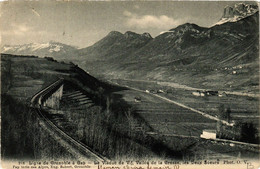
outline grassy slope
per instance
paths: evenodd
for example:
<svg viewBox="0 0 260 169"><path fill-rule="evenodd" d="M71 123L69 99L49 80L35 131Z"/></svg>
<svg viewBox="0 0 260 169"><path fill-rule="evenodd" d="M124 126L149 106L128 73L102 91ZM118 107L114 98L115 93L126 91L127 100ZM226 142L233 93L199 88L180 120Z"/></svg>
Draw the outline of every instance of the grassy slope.
<svg viewBox="0 0 260 169"><path fill-rule="evenodd" d="M41 59L34 57L26 57L7 55L2 54L1 57L1 121L2 119L1 128L1 151L2 159L26 159L55 158L55 156L64 157L70 157L70 155L61 147L43 130L39 126L35 113L29 107L29 103L31 96L44 87L56 80L60 76L66 76L65 74L55 71L57 67L64 70L69 70L72 65L67 65ZM52 144L52 148L48 147Z"/></svg>
<svg viewBox="0 0 260 169"><path fill-rule="evenodd" d="M24 157L31 158L55 158L60 157L62 152L66 154L58 144L52 141L44 131L40 132L31 132L40 127L37 124L37 118L35 118L33 111L29 110L30 97L44 87L62 77L67 80L74 83L79 87L88 93L88 95L95 104L100 107L101 111L91 120L98 122L93 124L96 131L92 137L88 136L87 142L93 139L93 143L90 147L97 148L101 154L105 152L108 157L114 158L120 156L126 156L128 147L131 146L133 150L133 157L138 154L138 156L142 156L146 154L150 151L151 154L163 154L167 156L180 156L180 152L170 149L161 142L160 138L154 138L147 136L143 139L144 136L137 133L130 135L128 134L128 124L124 112L128 110L128 105L120 99L120 95L116 94L110 95L110 108L113 113L108 115L105 110L107 103L107 97L111 92L121 90L118 86L115 88L102 82L87 74L83 70L72 64L66 64L35 57L18 56L10 55L2 55L1 59L2 75L2 93L1 97L4 102L2 102L2 119L3 123L2 130L3 134L2 145L6 146L2 148L2 152L3 158L15 158L19 159ZM124 126L124 130L119 130L118 125ZM17 151L13 151L12 145L16 145ZM100 149L100 145L106 145L105 149ZM141 117L134 117L139 122ZM72 122L77 124L79 119ZM45 145L46 150L42 150ZM117 149L112 148L117 145ZM93 111L90 107L89 112ZM122 148L126 150L121 152ZM105 143L109 140L109 144ZM51 156L46 155L51 153ZM151 148L153 150L147 150ZM87 113L83 110L82 112Z"/></svg>
<svg viewBox="0 0 260 169"><path fill-rule="evenodd" d="M185 84L192 87L209 88L217 90L231 90L258 93L259 75L259 60L258 56L259 50L259 44L258 39L259 35L258 24L258 12L252 16L246 18L235 23L227 23L210 28L202 28L193 24L184 24L174 29L170 32L159 35L140 48L125 53L126 44L115 43L111 40L109 44L106 37L104 43L102 40L91 47L91 51L94 55L86 53L81 56L77 63L83 68L97 76L102 76L116 78L125 78L167 81ZM102 60L96 61L88 59L96 56ZM233 71L237 72L233 76ZM133 42L129 41L130 46Z"/></svg>
<svg viewBox="0 0 260 169"><path fill-rule="evenodd" d="M65 79L73 81L84 87L84 89L90 93L93 97L96 93L95 89L106 88L107 85L86 74L78 67L72 64L66 64L35 57L7 55L1 54L1 121L2 119L1 128L1 141L2 145L1 149L2 159L23 159L27 158L32 159L39 159L44 158L51 159L59 157L60 158L64 157L65 159L72 156L65 150L44 131L40 128L34 111L29 108L31 97L37 92L46 86L47 86L61 77ZM100 99L96 98L97 102L102 102Z"/></svg>
<svg viewBox="0 0 260 169"><path fill-rule="evenodd" d="M64 64L44 59L30 57L10 56L2 56L2 77L1 82L3 83L2 88L2 98L6 99L10 94L11 98L11 101L4 102L6 112L2 112L3 117L8 119L3 119L3 124L8 125L1 131L9 131L5 130L11 123L8 124L8 120L18 124L24 124L23 119L26 121L30 118L24 115L26 112L19 108L17 111L10 111L10 106L14 106L14 102L20 103L24 106L25 102L30 100L31 96L45 86L56 80L59 77L63 77L68 80L76 83L92 95L98 94L95 90L107 89L108 90L113 91L114 89L104 83L98 81L94 78L86 74L79 68L72 64ZM152 151L158 154L170 155L185 156L193 152L192 148L189 151L189 145L198 142L195 140L190 140L183 141L176 138L168 140L167 138L158 138L146 137L144 141L142 135L135 138L135 142L141 145L152 145L153 149ZM35 123L29 124L24 128L17 126L13 128L10 132L12 136L5 134L6 142L11 146L15 144L20 146L19 152L24 152L24 145L32 145L26 142L21 143L19 138L23 138L24 133L28 133L27 129L36 128ZM117 126L107 124L105 125L109 132L116 134L114 138L120 137L120 142L122 143L113 146L119 146L124 143L124 137L129 137L117 129ZM126 111L123 106L117 106L124 103L120 101L120 95L114 95L113 102L110 109L118 113ZM50 141L50 138L36 138L33 143L36 143L40 141L42 147L38 148L39 150L44 151L42 146L48 146L44 140L49 140L51 145L52 144L56 145ZM35 150L33 146L29 148L26 148L29 152L28 158L42 157L40 155L31 151ZM119 116L115 114L112 116L108 116L113 120L121 120L121 122L125 123L125 118L121 115ZM64 153L58 146L54 146L58 156ZM11 157L18 152L8 152ZM182 147L176 145L177 142L182 142ZM145 118L142 120L141 116L136 118L144 122ZM28 139L36 136L28 135ZM17 158L25 156L20 154ZM96 98L97 103L101 98ZM45 151L46 155L51 152ZM19 116L13 116L18 113L19 113ZM35 122L32 117L31 122ZM111 136L107 138L113 139ZM112 141L110 145L114 145ZM102 101L106 103L106 100ZM24 117L21 119L18 117ZM9 114L13 112L10 116ZM100 123L98 123L99 127Z"/></svg>

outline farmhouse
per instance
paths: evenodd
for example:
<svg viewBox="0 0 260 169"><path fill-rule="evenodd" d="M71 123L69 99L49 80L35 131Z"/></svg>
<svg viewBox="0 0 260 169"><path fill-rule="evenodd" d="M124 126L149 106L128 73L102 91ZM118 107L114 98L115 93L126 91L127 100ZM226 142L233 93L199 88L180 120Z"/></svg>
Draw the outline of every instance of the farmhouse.
<svg viewBox="0 0 260 169"><path fill-rule="evenodd" d="M214 130L203 130L203 132L200 136L201 138L210 139L216 139L216 131Z"/></svg>
<svg viewBox="0 0 260 169"><path fill-rule="evenodd" d="M156 92L159 93L163 93L165 92L161 89L160 89Z"/></svg>
<svg viewBox="0 0 260 169"><path fill-rule="evenodd" d="M193 92L192 93L193 95L198 96L205 96L204 92L197 90L199 91Z"/></svg>

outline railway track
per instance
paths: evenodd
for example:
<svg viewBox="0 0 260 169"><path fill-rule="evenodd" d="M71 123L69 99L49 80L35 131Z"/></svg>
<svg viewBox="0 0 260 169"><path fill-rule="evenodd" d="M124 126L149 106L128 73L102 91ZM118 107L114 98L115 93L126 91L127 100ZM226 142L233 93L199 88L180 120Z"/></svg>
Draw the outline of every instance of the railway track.
<svg viewBox="0 0 260 169"><path fill-rule="evenodd" d="M77 149L73 151L76 152L78 151L80 153L79 157L81 156L88 159L98 161L109 161L108 159L100 155L85 145L71 137L60 129L43 114L40 109L37 108L36 110L38 115L42 121L46 124L45 126L56 134L57 138L58 137L69 144L70 145L75 149Z"/></svg>
<svg viewBox="0 0 260 169"><path fill-rule="evenodd" d="M50 132L57 137L57 140L62 140L63 144L67 146L64 147L69 147L76 157L86 159L98 161L108 161L110 160L105 157L104 157L93 150L87 146L78 141L71 137L59 128L45 116L41 109L41 101L42 97L49 93L51 90L62 83L63 83L63 79L59 79L50 85L36 93L32 98L31 101L31 107L35 109L42 125L46 128L46 130Z"/></svg>
<svg viewBox="0 0 260 169"><path fill-rule="evenodd" d="M39 97L42 95L46 95L48 92L49 91L55 87L63 82L63 79L60 79L56 81L45 88L44 88L38 92L32 97L31 102L31 104L33 107L36 103L36 101L39 101Z"/></svg>

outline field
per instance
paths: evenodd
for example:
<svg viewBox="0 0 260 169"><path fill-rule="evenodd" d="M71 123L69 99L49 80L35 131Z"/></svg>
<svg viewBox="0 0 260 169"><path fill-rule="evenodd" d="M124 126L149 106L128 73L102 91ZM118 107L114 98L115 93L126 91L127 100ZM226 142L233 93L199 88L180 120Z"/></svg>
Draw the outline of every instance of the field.
<svg viewBox="0 0 260 169"><path fill-rule="evenodd" d="M92 77L73 64L60 63L42 58L3 55L1 59L2 77L1 76L2 90L1 97L4 101L2 106L3 110L2 141L3 148L1 153L5 157L21 159L25 154L28 158L38 159L43 158L56 158L64 154L64 158L72 156L66 154L66 150L61 147L42 129L38 130L37 119L29 108L30 99L36 92L60 78L65 78L64 91L59 110L46 109L48 118L61 129L75 139L81 142L102 155L111 159L129 159L138 158L149 159L153 158L168 159L185 159L189 160L200 159L246 158L248 157L257 158L259 152L244 146L230 146L230 144L201 139L200 135L204 129L216 129L216 122L190 110L163 100L150 93L156 93L189 106L217 116L217 108L220 103L231 107L233 120L237 117L244 120L251 120L245 116L256 119L258 99L251 97L231 95L220 98L216 96L204 97L198 97L191 94L194 89L188 88L163 86L153 82L141 82L122 80L114 80L115 83L122 84L122 86L109 85ZM149 92L142 92L122 87L127 85L144 90L149 90ZM18 151L13 151L14 144Z"/></svg>
<svg viewBox="0 0 260 169"><path fill-rule="evenodd" d="M59 72L55 70L59 69L70 70L72 65L66 64L62 64L60 63L47 61L46 59L34 57L29 57L15 56L17 57L6 55L1 55L1 69L2 73L1 82L3 83L2 88L2 94L6 94L10 95L14 97L20 101L25 101L35 94L38 91L42 88L48 85L54 81L58 79L58 77L67 76L65 73Z"/></svg>
<svg viewBox="0 0 260 169"><path fill-rule="evenodd" d="M175 88L158 85L157 83L139 82L141 81L113 79L113 83L140 89L145 92L130 90L120 91L127 103L128 103L134 107L135 113L139 114L154 130L151 134L160 136L165 139L165 143L171 147L174 148L189 146L189 154L193 154L191 158L200 158L205 159L206 157L210 159L219 158L219 159L237 157L251 157L258 158L257 151L252 151L245 147L239 146L232 147L228 144L224 144L215 142L208 141L198 138L204 129L216 129L216 121L211 120L201 115L171 103L168 103L154 96L153 93L157 93L157 94L181 103L216 117L219 117L218 107L222 104L226 107L231 107L231 116L232 120L242 122L240 121L253 122L258 126L258 99L246 96L229 95L222 97L215 96L201 97L192 95L193 89L179 87ZM142 101L136 101L135 98L138 98Z"/></svg>
<svg viewBox="0 0 260 169"><path fill-rule="evenodd" d="M139 92L131 90L119 92L118 93L123 95L123 99L128 103L134 108L134 112L142 117L154 130L154 132L157 132L161 134L169 134L186 135L195 136L199 137L203 129L216 129L216 124L215 122L200 115L196 113L173 104L168 103L153 96L149 94ZM141 98L140 102L135 102L135 97Z"/></svg>
<svg viewBox="0 0 260 169"><path fill-rule="evenodd" d="M194 88L185 86L177 86L171 87L167 85L161 85L164 83L157 82L159 83L146 81L125 80L115 79L111 81L121 85L125 85L143 90L143 91L147 90L151 91L151 90L157 93L157 94L178 102L211 115L219 118L219 108L222 104L225 109L230 108L231 110L231 120L241 122L253 122L257 127L259 122L259 101L258 97L253 97L240 95L230 94L223 95L222 97L216 96L206 96L202 97L193 95L192 92L196 92L198 88ZM161 90L164 92L156 92Z"/></svg>

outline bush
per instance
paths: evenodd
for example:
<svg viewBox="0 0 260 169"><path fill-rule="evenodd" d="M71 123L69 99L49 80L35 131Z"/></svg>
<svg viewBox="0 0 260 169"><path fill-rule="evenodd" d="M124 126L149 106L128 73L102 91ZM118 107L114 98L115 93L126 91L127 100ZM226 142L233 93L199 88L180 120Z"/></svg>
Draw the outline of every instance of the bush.
<svg viewBox="0 0 260 169"><path fill-rule="evenodd" d="M54 62L57 62L57 60L56 60L51 57L44 57L46 60Z"/></svg>
<svg viewBox="0 0 260 169"><path fill-rule="evenodd" d="M242 123L241 128L241 136L240 140L244 142L254 143L258 143L259 142L257 138L258 131L255 125L251 122L245 122L247 123Z"/></svg>
<svg viewBox="0 0 260 169"><path fill-rule="evenodd" d="M243 122L238 122L233 126L228 126L223 124L219 122L217 126L217 137L224 139L227 139L239 141L250 143L254 143L258 144L259 142L258 135L258 131L255 125L251 122L247 122L241 123Z"/></svg>

